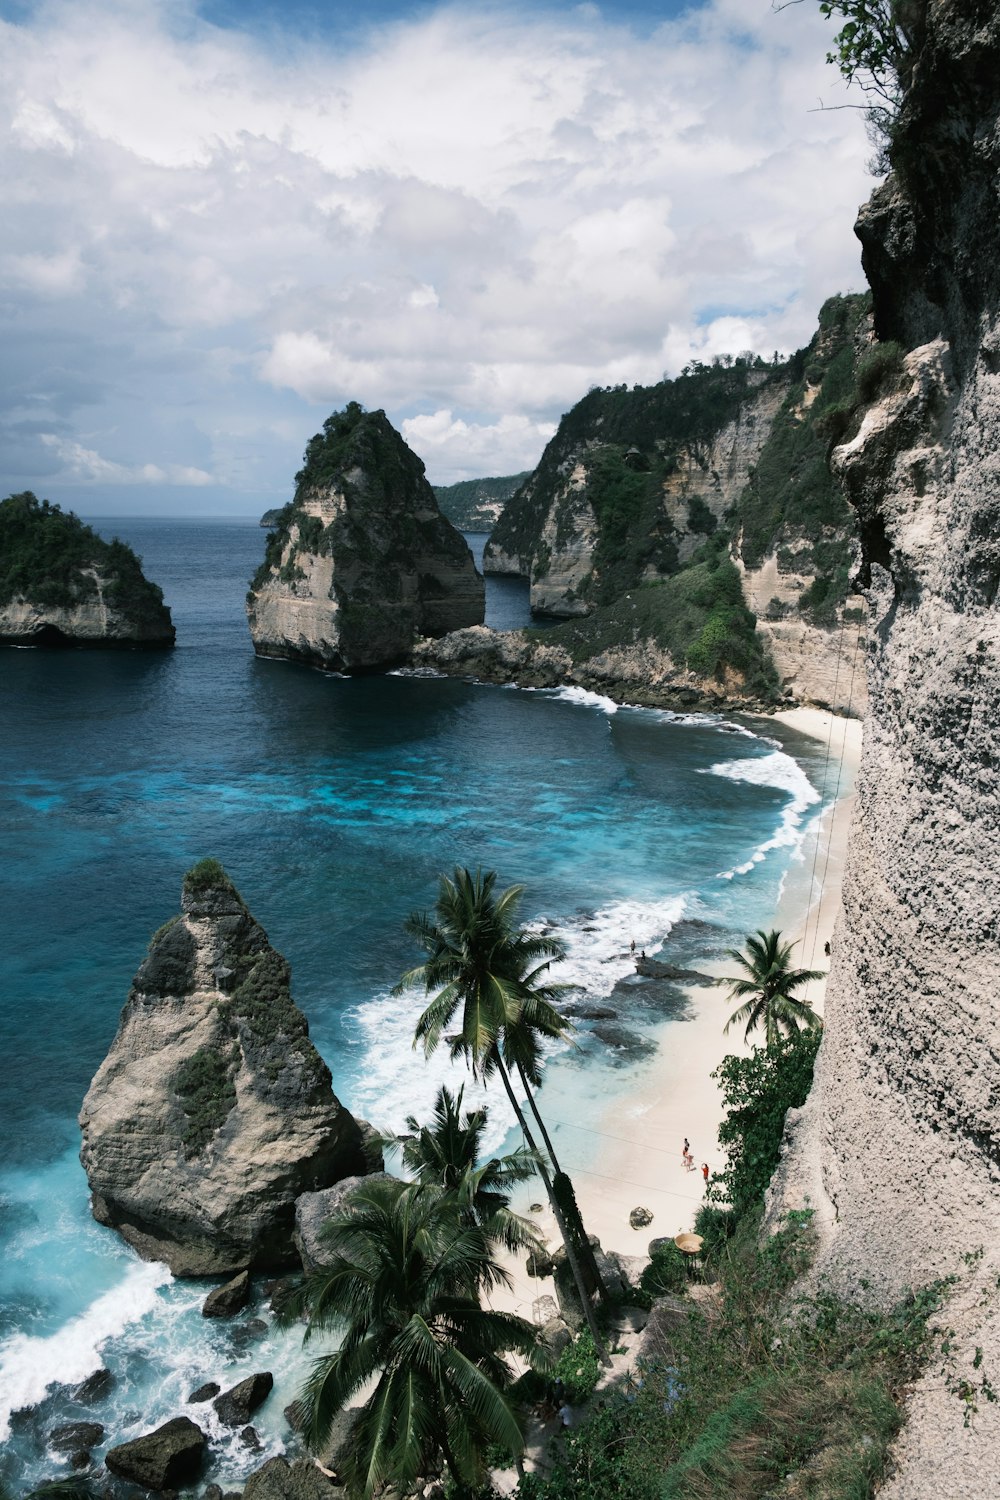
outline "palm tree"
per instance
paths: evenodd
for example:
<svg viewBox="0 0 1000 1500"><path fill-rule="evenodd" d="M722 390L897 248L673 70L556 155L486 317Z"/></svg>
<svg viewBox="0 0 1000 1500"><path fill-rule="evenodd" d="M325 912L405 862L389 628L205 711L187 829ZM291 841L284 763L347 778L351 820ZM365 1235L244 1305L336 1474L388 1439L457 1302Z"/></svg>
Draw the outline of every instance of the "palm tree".
<svg viewBox="0 0 1000 1500"><path fill-rule="evenodd" d="M481 1306L481 1293L510 1280L491 1255L489 1238L478 1224L456 1215L454 1194L430 1187L385 1179L361 1183L322 1230L328 1263L304 1278L297 1293L283 1308L284 1322L303 1311L307 1318L306 1339L332 1328L343 1333L339 1349L316 1360L298 1403L308 1443L315 1451L328 1441L333 1417L374 1380L339 1462L349 1495L367 1500L388 1483L402 1493L442 1457L460 1495L483 1480L486 1447L496 1443L512 1455L520 1468L524 1444L518 1420L506 1395L515 1374L504 1355L514 1351L531 1364L545 1364L545 1352L530 1322Z"/></svg>
<svg viewBox="0 0 1000 1500"><path fill-rule="evenodd" d="M823 1025L808 1001L792 992L811 980L823 978L822 971L798 970L791 968L791 954L795 942L782 943L780 931L759 931L746 939L746 955L734 949L727 950L745 972L741 975L721 978L716 983L729 986L728 999L745 1001L731 1015L724 1029L727 1034L732 1025L746 1022L745 1041L756 1027L763 1023L766 1047L774 1046L782 1034L787 1036L798 1033L800 1029L815 1029Z"/></svg>
<svg viewBox="0 0 1000 1500"><path fill-rule="evenodd" d="M509 1208L510 1190L537 1174L537 1163L532 1153L523 1148L500 1158L491 1158L481 1165L483 1136L489 1119L485 1106L462 1114L464 1087L455 1096L442 1084L435 1103L432 1123L421 1126L412 1115L406 1121L409 1134L387 1138L386 1143L402 1147L402 1164L420 1182L455 1194L460 1213L466 1214L483 1229L489 1239L511 1251L527 1249L538 1254L543 1247L532 1224Z"/></svg>
<svg viewBox="0 0 1000 1500"><path fill-rule="evenodd" d="M461 1006L461 1023L457 1032L447 1037L451 1057L465 1056L477 1078L498 1073L529 1149L533 1152L562 1237L582 1309L602 1361L610 1363L598 1331L577 1249L590 1246L581 1224L579 1236L573 1234L559 1194L535 1141L509 1077L511 1065L517 1070L550 1152L553 1148L540 1118L530 1085L539 1083L540 1038L564 1038L571 1025L551 1004L557 989L542 981L553 959L563 956L561 945L553 939L517 928L515 917L524 887L514 885L495 895L496 874L456 867L453 879L441 876L434 921L424 914L413 914L404 926L428 954L425 962L404 974L393 993L420 984L427 993L438 991L417 1021L414 1043L422 1042L426 1056L436 1049ZM603 1293L594 1266L591 1277Z"/></svg>

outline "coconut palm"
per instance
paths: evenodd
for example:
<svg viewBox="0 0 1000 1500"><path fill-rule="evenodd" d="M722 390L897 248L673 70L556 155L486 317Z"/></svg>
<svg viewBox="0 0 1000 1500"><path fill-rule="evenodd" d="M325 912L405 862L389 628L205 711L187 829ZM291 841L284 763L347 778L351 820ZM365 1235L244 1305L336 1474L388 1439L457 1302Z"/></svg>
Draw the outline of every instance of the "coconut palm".
<svg viewBox="0 0 1000 1500"><path fill-rule="evenodd" d="M404 926L428 954L424 963L405 973L393 993L418 984L434 995L417 1022L414 1045L422 1042L426 1056L435 1050L460 1011L459 1029L446 1038L452 1057L465 1056L475 1076L485 1079L498 1073L530 1151L535 1153L539 1170L562 1237L581 1305L601 1358L609 1361L595 1322L577 1246L590 1248L581 1224L579 1237L573 1234L564 1206L572 1194L557 1193L511 1082L510 1067L518 1071L536 1119L541 1121L530 1085L539 1083L540 1039L564 1038L571 1026L551 1003L558 990L544 980L553 959L563 956L558 941L518 928L515 915L524 888L517 885L495 894L496 874L456 867L453 878L441 876L433 920L425 914L413 914Z"/></svg>
<svg viewBox="0 0 1000 1500"><path fill-rule="evenodd" d="M781 942L781 932L757 930L756 936L747 937L745 954L733 949L727 951L745 971L740 975L721 978L716 983L729 986L728 999L744 1001L732 1014L723 1029L727 1034L732 1025L746 1023L745 1040L757 1026L764 1026L766 1047L771 1047L784 1035L796 1034L802 1029L815 1029L823 1024L807 1000L792 993L810 980L823 978L823 972L791 968L791 955L795 942Z"/></svg>
<svg viewBox="0 0 1000 1500"><path fill-rule="evenodd" d="M524 1148L481 1164L483 1136L488 1122L488 1110L484 1107L462 1113L464 1087L455 1096L442 1084L435 1102L432 1123L423 1126L412 1116L407 1119L408 1134L388 1139L402 1149L402 1164L419 1182L454 1193L460 1213L466 1214L483 1229L489 1239L511 1251L526 1249L538 1253L543 1247L532 1225L508 1207L511 1190L537 1174L537 1163L532 1153Z"/></svg>
<svg viewBox="0 0 1000 1500"><path fill-rule="evenodd" d="M435 1188L383 1179L361 1183L324 1227L325 1265L305 1277L295 1297L283 1308L285 1320L303 1311L307 1319L306 1340L327 1329L343 1334L338 1350L316 1360L298 1404L307 1441L315 1451L328 1442L333 1419L356 1395L372 1386L337 1464L350 1496L365 1500L389 1484L402 1493L442 1458L460 1495L483 1481L487 1446L497 1443L520 1464L524 1441L507 1393L515 1374L505 1356L513 1351L533 1365L545 1363L545 1352L532 1325L519 1317L482 1307L480 1294L510 1280L491 1255L489 1238L479 1225L455 1214L455 1194Z"/></svg>

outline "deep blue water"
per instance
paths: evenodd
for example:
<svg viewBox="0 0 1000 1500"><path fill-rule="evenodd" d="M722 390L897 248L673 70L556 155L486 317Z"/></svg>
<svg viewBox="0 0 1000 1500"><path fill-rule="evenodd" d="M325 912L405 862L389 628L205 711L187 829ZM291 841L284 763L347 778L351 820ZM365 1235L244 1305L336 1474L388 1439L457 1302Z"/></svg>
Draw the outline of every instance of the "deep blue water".
<svg viewBox="0 0 1000 1500"><path fill-rule="evenodd" d="M78 1381L103 1358L119 1381L104 1414L117 1439L175 1414L193 1384L269 1367L293 1380L298 1355L274 1333L254 1354L233 1345L231 1330L207 1327L197 1314L204 1287L174 1284L90 1221L75 1113L107 1046L150 933L177 909L182 873L205 854L219 857L293 969L293 989L347 1106L392 1128L430 1101L442 1068L425 1066L409 1049L417 999L393 1000L387 991L416 956L401 930L406 913L432 903L436 876L458 862L497 869L501 883L525 882L525 916L547 920L569 944L564 977L601 996L629 971L629 939L653 952L664 938L682 960L767 921L787 865L822 783L822 756L803 742L792 759L771 741L700 718L621 709L574 691L536 693L405 676L345 679L253 656L242 608L246 585L262 554L265 535L254 522L117 521L99 527L134 544L171 606L179 637L172 653L0 653L0 722L4 747L0 810L8 857L0 865L0 909L5 914L0 1019L0 1442L12 1410L41 1398L48 1380ZM80 1414L56 1396L42 1422L15 1422L0 1472L13 1485L61 1470L42 1442L45 1425ZM660 1014L638 1007L619 1046L583 1033L576 1069L623 1069ZM491 581L488 622L509 627L528 621L525 585ZM259 1425L272 1448L282 1441L280 1406ZM495 1139L503 1137L507 1115L495 1106ZM227 1473L252 1462L234 1452Z"/></svg>

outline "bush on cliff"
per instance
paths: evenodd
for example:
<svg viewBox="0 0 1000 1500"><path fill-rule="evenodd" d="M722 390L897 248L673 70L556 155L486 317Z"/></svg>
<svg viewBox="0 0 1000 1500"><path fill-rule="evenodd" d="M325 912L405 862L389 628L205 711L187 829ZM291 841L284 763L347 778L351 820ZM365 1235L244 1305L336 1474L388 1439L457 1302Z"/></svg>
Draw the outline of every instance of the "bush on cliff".
<svg viewBox="0 0 1000 1500"><path fill-rule="evenodd" d="M161 589L144 577L140 560L128 545L116 538L108 543L75 515L27 491L0 500L0 606L20 597L44 608L72 608L97 597L99 574L106 602L138 624L169 622Z"/></svg>

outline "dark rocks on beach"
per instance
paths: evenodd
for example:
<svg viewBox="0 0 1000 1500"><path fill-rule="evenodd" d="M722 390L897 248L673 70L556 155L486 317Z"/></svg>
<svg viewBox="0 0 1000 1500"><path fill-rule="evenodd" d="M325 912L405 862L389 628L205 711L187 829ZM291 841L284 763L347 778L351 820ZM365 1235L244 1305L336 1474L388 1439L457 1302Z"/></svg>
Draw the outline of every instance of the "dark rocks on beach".
<svg viewBox="0 0 1000 1500"><path fill-rule="evenodd" d="M154 1431L122 1445L109 1449L105 1457L105 1465L111 1473L151 1490L161 1491L186 1485L197 1479L203 1466L207 1443L205 1435L197 1425L186 1417L178 1417L169 1421Z"/></svg>
<svg viewBox="0 0 1000 1500"><path fill-rule="evenodd" d="M573 1004L565 1007L563 1013L576 1019L592 1021L613 1020L618 1019L618 1011L605 1007L582 1004Z"/></svg>
<svg viewBox="0 0 1000 1500"><path fill-rule="evenodd" d="M652 1221L654 1216L652 1212L645 1207L639 1206L632 1210L629 1216L629 1222L631 1227L637 1230L648 1226Z"/></svg>
<svg viewBox="0 0 1000 1500"><path fill-rule="evenodd" d="M115 1385L115 1377L109 1369L101 1367L86 1377L73 1391L73 1398L77 1403L88 1406L97 1404L107 1396Z"/></svg>
<svg viewBox="0 0 1000 1500"><path fill-rule="evenodd" d="M611 1060L620 1065L657 1053L657 1046L654 1041L624 1027L607 1023L599 1023L594 1026L592 1034L611 1055Z"/></svg>
<svg viewBox="0 0 1000 1500"><path fill-rule="evenodd" d="M248 1478L243 1491L243 1500L337 1500L345 1492L331 1483L310 1460L299 1459L289 1463L286 1459L278 1457L270 1460Z"/></svg>
<svg viewBox="0 0 1000 1500"><path fill-rule="evenodd" d="M714 986L716 982L713 978L698 971L681 967L670 963L648 958L640 958L635 961L637 974L645 978L670 980L676 983L693 984L704 986Z"/></svg>
<svg viewBox="0 0 1000 1500"><path fill-rule="evenodd" d="M256 1372L216 1398L213 1403L214 1409L224 1425L231 1427L243 1427L253 1414L264 1402L273 1388L273 1375L269 1372Z"/></svg>
<svg viewBox="0 0 1000 1500"><path fill-rule="evenodd" d="M554 1316L546 1321L541 1328L541 1337L542 1341L554 1355L557 1355L572 1342L572 1334L568 1325L561 1316Z"/></svg>
<svg viewBox="0 0 1000 1500"><path fill-rule="evenodd" d="M78 1450L89 1450L100 1442L103 1437L105 1429L102 1424L83 1421L66 1424L53 1429L48 1435L48 1445L57 1452L72 1453Z"/></svg>
<svg viewBox="0 0 1000 1500"><path fill-rule="evenodd" d="M213 1381L202 1385L190 1395L188 1399L189 1403L201 1403L209 1401L220 1393L221 1387L219 1383Z"/></svg>
<svg viewBox="0 0 1000 1500"><path fill-rule="evenodd" d="M250 1289L249 1270L243 1270L234 1277L209 1293L202 1307L202 1315L209 1318L223 1318L231 1316L242 1309L248 1301Z"/></svg>
<svg viewBox="0 0 1000 1500"><path fill-rule="evenodd" d="M559 1262L556 1257L546 1251L529 1253L526 1259L527 1274L533 1279L551 1276Z"/></svg>
<svg viewBox="0 0 1000 1500"><path fill-rule="evenodd" d="M244 1324L239 1324L229 1329L229 1340L232 1347L236 1350L243 1350L266 1334L269 1325L262 1319L254 1319Z"/></svg>

